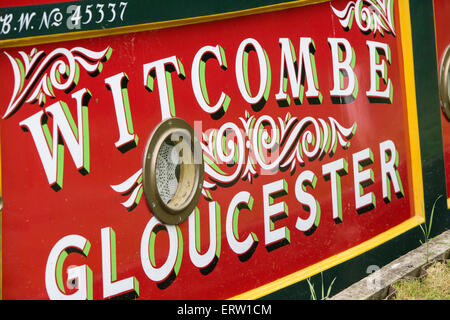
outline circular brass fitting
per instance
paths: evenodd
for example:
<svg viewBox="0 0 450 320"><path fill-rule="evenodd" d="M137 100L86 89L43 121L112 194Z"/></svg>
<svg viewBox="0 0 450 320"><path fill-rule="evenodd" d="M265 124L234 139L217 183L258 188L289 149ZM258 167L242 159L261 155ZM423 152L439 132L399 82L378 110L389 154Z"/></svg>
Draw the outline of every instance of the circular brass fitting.
<svg viewBox="0 0 450 320"><path fill-rule="evenodd" d="M440 73L439 85L439 89L441 104L444 113L450 122L450 89L449 85L450 69L450 46L446 48L446 49L441 62Z"/></svg>
<svg viewBox="0 0 450 320"><path fill-rule="evenodd" d="M148 205L153 214L163 223L173 225L183 222L193 211L199 199L202 190L204 173L203 155L201 145L192 127L185 121L179 118L170 118L163 121L153 130L146 147L143 162L143 190Z"/></svg>

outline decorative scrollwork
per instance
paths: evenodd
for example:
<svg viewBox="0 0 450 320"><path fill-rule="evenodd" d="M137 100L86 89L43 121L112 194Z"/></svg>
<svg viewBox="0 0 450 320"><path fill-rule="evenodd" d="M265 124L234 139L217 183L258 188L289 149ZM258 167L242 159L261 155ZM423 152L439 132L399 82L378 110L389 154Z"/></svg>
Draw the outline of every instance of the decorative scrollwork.
<svg viewBox="0 0 450 320"><path fill-rule="evenodd" d="M341 24L345 30L351 29L354 20L355 21L360 30L364 33L368 33L373 32L374 36L378 31L383 37L385 31L395 36L393 6L393 0L358 0L354 1L349 1L343 10L339 10L332 6L331 7L333 11L339 19Z"/></svg>
<svg viewBox="0 0 450 320"><path fill-rule="evenodd" d="M20 58L14 58L6 52L5 53L11 64L14 75L14 85L12 97L4 115L3 119L10 117L25 103L33 103L37 102L41 106L45 105L46 97L54 98L55 94L54 90L63 90L67 92L71 90L77 85L80 74L80 66L84 69L91 75L97 75L102 69L102 62L107 62L113 50L109 47L104 50L99 52L93 51L80 47L76 47L69 50L64 48L57 48L47 55L42 51L38 51L33 47L29 55L22 51L19 52Z"/></svg>
<svg viewBox="0 0 450 320"><path fill-rule="evenodd" d="M111 187L115 192L119 193L123 196L129 196L127 200L121 203L128 211L132 211L136 207L140 200L143 192L142 179L142 169L139 169L138 171L121 183L117 185L111 185Z"/></svg>
<svg viewBox="0 0 450 320"><path fill-rule="evenodd" d="M208 189L214 189L218 186L226 187L232 185L241 179L250 181L259 175L269 174L289 170L292 174L297 164L304 166L305 160L310 161L321 159L327 154L333 156L339 144L344 150L349 147L351 139L356 130L356 122L349 128L342 127L333 117L328 117L328 122L320 118L318 119L309 116L301 119L292 116L288 113L284 119L278 117L277 121L269 115L263 115L257 119L246 112L246 118L239 118L243 126L242 129L231 123L226 123L218 129L213 129L203 133L203 140L202 145L205 163L205 181L203 187L203 195L207 198L211 198Z"/></svg>
<svg viewBox="0 0 450 320"><path fill-rule="evenodd" d="M201 140L204 162L204 179L202 193L207 200L212 200L211 191L221 187L229 187L241 180L250 182L259 175L274 174L279 171L289 171L293 173L297 164L304 166L307 161L321 160L327 153L331 158L335 153L338 146L347 149L356 130L356 123L347 128L331 117L326 120L309 116L301 119L296 118L287 113L284 119L280 118L276 119L268 115L263 115L257 119L246 112L244 117L240 117L241 127L231 122L224 123L220 128L203 131ZM121 204L130 211L134 209L139 202L142 192L142 168L120 184L110 186L113 190L129 198Z"/></svg>

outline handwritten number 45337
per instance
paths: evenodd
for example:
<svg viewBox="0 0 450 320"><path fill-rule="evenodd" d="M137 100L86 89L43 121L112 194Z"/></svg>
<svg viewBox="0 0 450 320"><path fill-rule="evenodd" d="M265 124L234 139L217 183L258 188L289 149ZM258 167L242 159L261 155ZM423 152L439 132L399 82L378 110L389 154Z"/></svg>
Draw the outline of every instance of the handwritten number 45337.
<svg viewBox="0 0 450 320"><path fill-rule="evenodd" d="M72 5L68 6L66 12L68 16L66 20L66 25L69 30L77 29L81 29L82 25L106 23L111 23L119 18L123 22L125 12L128 2L121 2L119 3L95 4L84 5ZM39 30L43 29L48 29L52 27L59 27L65 20L60 8L54 8L49 11L44 11L41 16L36 12L22 12L17 20L12 12L0 16L0 34L7 34L11 31L21 32L36 28Z"/></svg>
<svg viewBox="0 0 450 320"><path fill-rule="evenodd" d="M67 20L67 25L68 29L81 29L81 24L85 25L93 22L97 24L107 21L106 22L112 23L118 16L122 22L123 20L124 13L128 3L126 2L121 2L117 5L116 3L100 4L96 4L94 8L94 4L86 5L82 13L82 5L72 5L67 8L67 13L72 14Z"/></svg>

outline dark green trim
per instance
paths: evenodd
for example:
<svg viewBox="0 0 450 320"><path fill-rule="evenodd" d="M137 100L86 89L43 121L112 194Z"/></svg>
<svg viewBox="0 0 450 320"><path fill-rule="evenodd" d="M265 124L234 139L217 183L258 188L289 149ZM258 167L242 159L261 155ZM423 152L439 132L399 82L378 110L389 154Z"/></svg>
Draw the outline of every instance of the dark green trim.
<svg viewBox="0 0 450 320"><path fill-rule="evenodd" d="M289 0L232 0L222 1L200 0L193 1L167 0L101 0L97 1L91 0L86 0L49 4L15 7L0 8L0 41L3 40L36 36L105 29L149 23L182 19L237 11L287 2ZM67 22L73 17L76 6L80 6L81 22L78 28L69 26ZM42 22L45 13L48 18L54 9L53 17L61 18L61 22L47 28ZM33 12L35 13L27 29L24 24L21 31L19 20L22 15L31 17ZM116 19L112 19L113 14L107 4L111 3L115 4ZM12 19L8 25L3 28L3 20L12 13ZM101 5L103 5L104 18L98 24L94 21L100 21L101 15L99 11ZM88 21L87 7L92 13L91 23L83 24ZM119 18L123 8L123 21ZM126 6L119 4L127 2Z"/></svg>
<svg viewBox="0 0 450 320"><path fill-rule="evenodd" d="M413 39L414 62L418 116L423 178L426 218L428 222L433 204L440 194L442 196L437 203L433 220L432 236L445 231L450 225L449 214L446 201L447 197L445 177L441 120L441 113L438 84L437 64L434 20L433 1L411 0L412 39Z"/></svg>

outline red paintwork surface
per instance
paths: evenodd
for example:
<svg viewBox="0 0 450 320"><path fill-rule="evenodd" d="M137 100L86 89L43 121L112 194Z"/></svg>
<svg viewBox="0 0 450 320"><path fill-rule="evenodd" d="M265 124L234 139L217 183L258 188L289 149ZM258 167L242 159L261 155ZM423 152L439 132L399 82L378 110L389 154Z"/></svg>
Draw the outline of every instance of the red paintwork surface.
<svg viewBox="0 0 450 320"><path fill-rule="evenodd" d="M2 188L4 204L2 215L3 299L48 299L45 287L45 267L49 252L58 240L69 234L79 234L88 239L92 246L87 258L77 254L70 254L64 267L86 264L92 269L94 281L94 299L103 299L100 229L111 226L116 232L118 280L135 275L139 282L141 299L198 299L227 298L271 282L359 244L412 217L408 137L405 115L399 27L396 36L364 35L356 26L345 32L332 12L329 3L257 15L154 31L35 46L47 53L58 47L70 48L78 46L99 51L110 45L114 50L99 76L91 77L81 69L79 83L74 91L87 87L92 94L89 111L91 171L86 177L77 172L69 152L65 150L64 186L58 193L50 188L30 134L20 129L19 122L40 110L37 104L25 104L9 119L1 120ZM140 240L145 227L152 215L143 196L137 208L130 212L120 205L126 198L113 191L110 186L122 182L141 167L144 148L152 130L161 120L158 89L148 93L143 84L143 64L174 55L183 62L186 74L185 80L172 76L177 116L193 124L194 120L203 120L202 129L216 128L229 121L241 126L239 119L246 111L258 117L264 114L284 118L287 112L299 118L310 116L326 119L330 115L347 128L357 121L357 130L347 151L339 147L331 159L327 154L322 160L306 161L305 167L298 166L292 176L288 171L254 178L252 182L242 180L230 187L220 187L210 193L221 208L222 231L221 254L215 269L205 276L190 262L188 246L188 222L182 223L180 227L183 237L183 257L180 271L175 281L163 291L145 276L140 261ZM290 37L298 56L298 38L311 35L316 45L316 61L319 84L323 97L322 105L310 105L304 97L304 104L280 108L274 98L279 89L280 51L278 41L279 37ZM261 111L255 112L241 97L235 78L234 65L236 51L241 41L249 37L256 39L268 53L272 72L272 83L268 102ZM229 69L223 72L214 61L207 65L207 85L211 101L215 101L222 90L232 98L227 112L220 120L214 120L198 106L192 91L190 69L195 54L202 46L219 44L224 47ZM348 105L331 104L329 93L332 87L331 53L327 37L343 37L349 40L356 53L356 72L359 83L359 92L356 100ZM275 199L286 202L290 216L275 222L275 228L288 227L291 235L290 244L269 252L264 245L262 185L284 178L288 184L288 195ZM134 128L139 137L138 146L122 155L114 146L118 134L111 92L106 89L103 79L124 71L129 77L128 89ZM392 64L387 70L394 86L394 104L370 103L364 93L369 87L369 57L366 39L389 43L392 54ZM238 191L249 191L255 199L252 211L242 210L239 219L239 232L242 240L252 231L258 236L259 243L252 257L242 263L228 245L225 233L225 220L229 202ZM353 182L352 153L371 147L375 159L373 166L375 183L364 189L375 193L376 208L359 216L355 209ZM309 237L295 228L296 218L308 216L295 197L295 182L301 170L313 170L318 178L316 189L311 192L321 205L320 225ZM381 194L379 143L389 139L393 140L399 153L399 171L406 197L398 199L393 193L390 204L384 203ZM343 223L336 224L331 217L330 183L322 178L322 165L343 157L348 161L349 173L341 178L342 188ZM2 71L2 85L0 89L0 106L3 115L12 94L13 74L7 56L0 51L0 67ZM201 197L198 206L201 213L203 251L209 244L208 201ZM159 267L167 258L168 239L165 232L159 232L157 240L156 262ZM68 104L72 114L76 117L75 102L70 95L56 90L57 97ZM256 58L250 55L250 82L259 80ZM18 51L30 52L32 47L4 49L12 56L18 56ZM344 3L334 2L337 7L344 8Z"/></svg>
<svg viewBox="0 0 450 320"><path fill-rule="evenodd" d="M448 33L450 12L450 3L447 1L434 0L435 16L436 38L436 46L438 62L438 74L441 73L439 69L442 63L442 60L445 50L450 43L450 34ZM441 108L441 121L443 138L444 154L446 178L447 198L449 197L450 185L450 124Z"/></svg>

